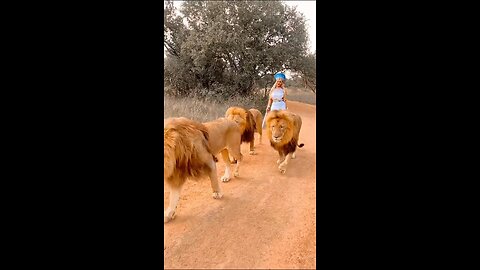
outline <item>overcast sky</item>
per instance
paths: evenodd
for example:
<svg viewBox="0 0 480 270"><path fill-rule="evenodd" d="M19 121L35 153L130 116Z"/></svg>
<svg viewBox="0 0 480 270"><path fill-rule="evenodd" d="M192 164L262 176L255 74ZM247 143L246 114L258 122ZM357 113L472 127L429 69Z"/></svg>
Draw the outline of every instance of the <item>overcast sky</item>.
<svg viewBox="0 0 480 270"><path fill-rule="evenodd" d="M311 53L315 52L316 48L316 1L282 1L286 4L290 6L297 6L297 11L301 12L306 18L307 30L309 38L310 51ZM175 7L179 8L183 1L174 1Z"/></svg>
<svg viewBox="0 0 480 270"><path fill-rule="evenodd" d="M311 53L315 52L316 48L316 2L314 1L282 1L286 4L290 6L297 6L297 11L301 12L306 17L307 29L308 34L309 38L310 51Z"/></svg>

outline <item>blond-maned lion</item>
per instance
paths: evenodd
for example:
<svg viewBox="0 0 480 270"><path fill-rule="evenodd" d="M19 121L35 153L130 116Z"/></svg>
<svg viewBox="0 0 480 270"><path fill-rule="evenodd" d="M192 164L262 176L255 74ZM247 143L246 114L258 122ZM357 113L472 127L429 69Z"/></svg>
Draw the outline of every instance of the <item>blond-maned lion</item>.
<svg viewBox="0 0 480 270"><path fill-rule="evenodd" d="M209 145L209 135L206 127L202 124L183 117L179 118L169 118L164 121L164 181L170 189L170 195L169 206L164 212L164 222L168 222L175 217L175 211L179 201L181 188L187 179L195 180L203 176L209 176L213 193L213 198L218 199L222 197L221 191L217 177L216 159Z"/></svg>
<svg viewBox="0 0 480 270"><path fill-rule="evenodd" d="M234 172L235 177L239 176L239 172L240 162L242 161L243 157L240 150L241 140L241 133L240 128L237 123L226 118L220 118L213 121L203 123L207 129L209 136L209 145L213 154L221 153L225 166L225 172L221 179L223 182L227 182L231 179L230 164L229 154L231 154L236 161Z"/></svg>
<svg viewBox="0 0 480 270"><path fill-rule="evenodd" d="M278 168L282 174L286 172L286 167L291 158L294 159L297 145L300 148L304 146L304 143L298 144L302 121L300 116L289 111L283 110L279 111L275 110L269 112L266 117L267 135L273 148L278 151L280 158L277 160Z"/></svg>
<svg viewBox="0 0 480 270"><path fill-rule="evenodd" d="M251 113L253 117L255 124L255 133L256 131L259 135L259 144L263 143L262 142L262 122L263 118L262 113L258 110L253 108L249 110Z"/></svg>
<svg viewBox="0 0 480 270"><path fill-rule="evenodd" d="M249 155L255 155L254 148L254 141L255 121L253 116L251 112L243 108L239 107L231 107L227 109L225 114L225 118L232 120L238 124L240 128L241 132L241 143L247 142L245 143L250 143L250 150Z"/></svg>

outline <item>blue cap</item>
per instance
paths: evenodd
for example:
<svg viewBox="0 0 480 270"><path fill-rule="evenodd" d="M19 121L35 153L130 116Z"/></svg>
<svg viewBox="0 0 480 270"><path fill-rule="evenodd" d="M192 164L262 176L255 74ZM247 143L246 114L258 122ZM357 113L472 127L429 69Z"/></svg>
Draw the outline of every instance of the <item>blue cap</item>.
<svg viewBox="0 0 480 270"><path fill-rule="evenodd" d="M279 79L279 78L285 81L286 80L286 76L282 73L280 72L274 75L275 80Z"/></svg>

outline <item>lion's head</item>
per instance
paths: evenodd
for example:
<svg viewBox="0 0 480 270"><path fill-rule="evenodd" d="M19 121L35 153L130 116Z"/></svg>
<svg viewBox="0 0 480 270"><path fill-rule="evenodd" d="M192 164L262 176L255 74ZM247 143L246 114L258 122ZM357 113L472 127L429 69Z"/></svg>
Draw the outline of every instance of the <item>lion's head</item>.
<svg viewBox="0 0 480 270"><path fill-rule="evenodd" d="M266 120L267 128L267 135L270 140L274 143L280 145L286 144L293 138L294 130L294 120L291 114L287 113L284 111L275 111L270 112L267 116Z"/></svg>
<svg viewBox="0 0 480 270"><path fill-rule="evenodd" d="M267 135L273 148L278 149L287 147L294 149L285 149L289 152L293 152L298 142L301 125L301 117L291 112L285 110L281 111L274 110L268 113L266 120L267 130ZM297 146L302 148L303 144Z"/></svg>
<svg viewBox="0 0 480 270"><path fill-rule="evenodd" d="M254 136L255 124L253 116L250 111L240 107L231 107L227 109L225 114L225 118L235 121L239 125L242 135L241 142L250 142L254 140Z"/></svg>

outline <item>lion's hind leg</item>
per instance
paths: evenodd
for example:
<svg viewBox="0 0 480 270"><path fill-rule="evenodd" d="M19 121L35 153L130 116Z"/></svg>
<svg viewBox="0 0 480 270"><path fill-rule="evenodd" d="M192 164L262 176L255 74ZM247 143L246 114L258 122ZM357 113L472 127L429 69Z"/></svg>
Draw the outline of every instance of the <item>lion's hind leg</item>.
<svg viewBox="0 0 480 270"><path fill-rule="evenodd" d="M227 182L230 181L231 178L230 165L229 151L227 149L223 149L221 152L222 158L224 162L225 166L225 172L221 179L223 182ZM238 160L237 163L238 165Z"/></svg>
<svg viewBox="0 0 480 270"><path fill-rule="evenodd" d="M256 122L256 130L259 135L259 144L262 144L262 120L261 116L259 116Z"/></svg>
<svg viewBox="0 0 480 270"><path fill-rule="evenodd" d="M254 147L254 137L251 142L250 140L250 149L249 154L252 155L256 155Z"/></svg>
<svg viewBox="0 0 480 270"><path fill-rule="evenodd" d="M209 178L210 178L212 190L213 194L212 195L214 199L219 199L223 197L220 187L217 177L218 177L217 174L216 164L214 160L212 159L208 165L210 168Z"/></svg>
<svg viewBox="0 0 480 270"><path fill-rule="evenodd" d="M237 162L234 169L234 176L237 177L239 176L239 172L240 164L243 159L243 156L240 151L240 146L238 146L235 150L233 149L229 150L231 151L232 155L237 161Z"/></svg>
<svg viewBox="0 0 480 270"><path fill-rule="evenodd" d="M228 139L227 146L228 152L226 153L230 153L235 161L234 176L237 177L239 176L239 172L240 164L243 159L243 155L241 153L241 135L238 133L232 133L231 137Z"/></svg>

